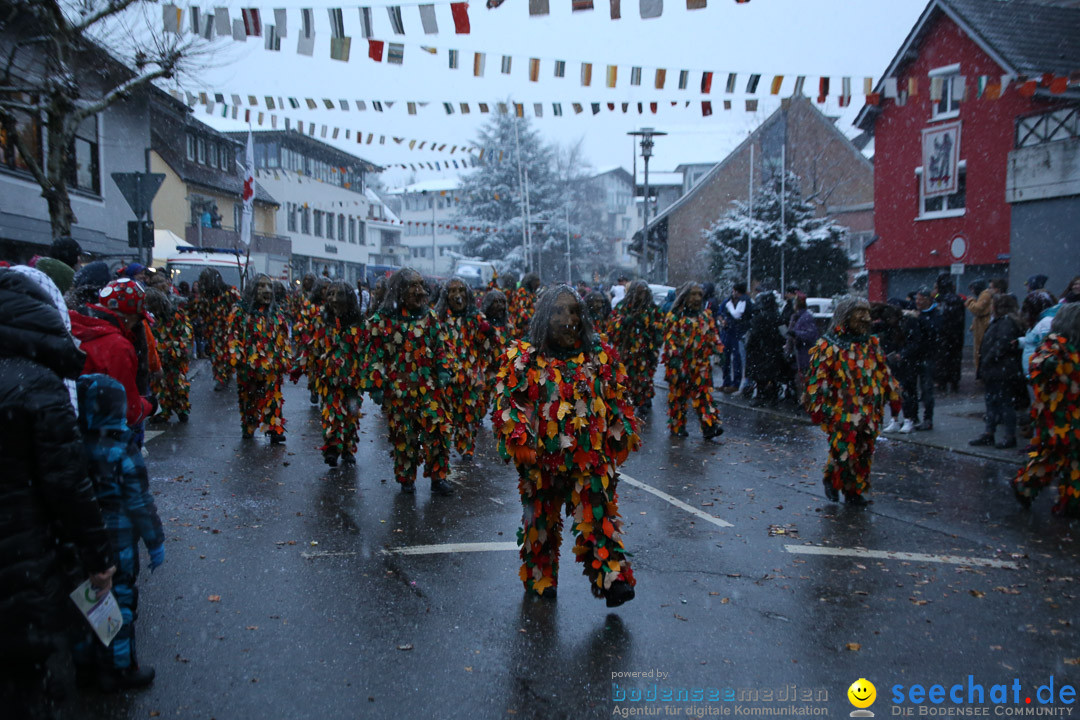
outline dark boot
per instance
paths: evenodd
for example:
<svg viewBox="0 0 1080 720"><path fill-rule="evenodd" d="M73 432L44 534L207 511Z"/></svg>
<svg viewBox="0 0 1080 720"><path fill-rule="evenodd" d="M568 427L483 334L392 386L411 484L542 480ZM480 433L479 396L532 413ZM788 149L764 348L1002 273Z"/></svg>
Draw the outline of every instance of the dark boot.
<svg viewBox="0 0 1080 720"><path fill-rule="evenodd" d="M830 484L826 484L824 487L827 499L833 502L839 502L840 499L839 490L834 487Z"/></svg>
<svg viewBox="0 0 1080 720"><path fill-rule="evenodd" d="M404 483L400 483L400 493L407 495L414 495L416 491L415 488L415 482L408 482Z"/></svg>
<svg viewBox="0 0 1080 720"><path fill-rule="evenodd" d="M277 445L284 444L286 440L284 433L270 433L270 441L271 445Z"/></svg>
<svg viewBox="0 0 1080 720"><path fill-rule="evenodd" d="M858 507L864 507L870 504L870 501L866 499L862 494L852 492L850 493L845 492L845 503Z"/></svg>
<svg viewBox="0 0 1080 720"><path fill-rule="evenodd" d="M452 487L448 481L444 479L438 479L436 480L432 480L431 485L431 490L433 494L445 497L453 496L454 492Z"/></svg>
<svg viewBox="0 0 1080 720"><path fill-rule="evenodd" d="M607 607L617 607L631 600L635 597L635 593L634 589L628 582L620 580L615 580L605 594Z"/></svg>
<svg viewBox="0 0 1080 720"><path fill-rule="evenodd" d="M721 436L724 432L723 428L717 424L716 425L706 426L703 430L703 436L706 440Z"/></svg>
<svg viewBox="0 0 1080 720"><path fill-rule="evenodd" d="M338 461L338 452L331 450L324 450L323 452L324 462L330 467L337 467Z"/></svg>
<svg viewBox="0 0 1080 720"><path fill-rule="evenodd" d="M103 669L98 677L98 687L101 692L108 693L143 688L151 684L156 674L154 668L149 667L132 666L124 669L110 668Z"/></svg>

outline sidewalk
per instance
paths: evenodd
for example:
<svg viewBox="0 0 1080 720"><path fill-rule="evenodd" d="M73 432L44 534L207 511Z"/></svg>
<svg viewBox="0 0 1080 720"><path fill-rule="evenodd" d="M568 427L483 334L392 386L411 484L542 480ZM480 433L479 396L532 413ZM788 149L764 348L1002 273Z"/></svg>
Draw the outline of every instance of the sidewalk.
<svg viewBox="0 0 1080 720"><path fill-rule="evenodd" d="M1007 450L1000 450L993 447L970 447L968 442L982 433L985 404L981 385L975 380L973 364L969 360L963 369L958 393L935 393L934 429L930 431L914 432L909 434L891 433L879 436L889 441L911 443L1019 466L1025 462L1026 457L1021 451L1027 440L1018 436L1019 448ZM776 407L752 407L748 398L744 398L741 393L725 394L720 392L718 383L713 396L718 403L787 418L810 425L810 419L793 401L781 400ZM714 384L721 381L722 375L719 369L714 367Z"/></svg>

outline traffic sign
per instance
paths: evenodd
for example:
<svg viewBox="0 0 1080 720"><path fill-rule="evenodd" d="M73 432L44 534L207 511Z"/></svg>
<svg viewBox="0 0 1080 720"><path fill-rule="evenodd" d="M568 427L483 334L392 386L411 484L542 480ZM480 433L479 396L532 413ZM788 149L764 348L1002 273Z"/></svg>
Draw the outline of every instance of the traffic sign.
<svg viewBox="0 0 1080 720"><path fill-rule="evenodd" d="M136 216L142 218L150 209L152 201L166 177L163 173L111 173L112 178Z"/></svg>
<svg viewBox="0 0 1080 720"><path fill-rule="evenodd" d="M138 220L128 222L128 241L129 247L136 248L150 248L154 247L154 221Z"/></svg>

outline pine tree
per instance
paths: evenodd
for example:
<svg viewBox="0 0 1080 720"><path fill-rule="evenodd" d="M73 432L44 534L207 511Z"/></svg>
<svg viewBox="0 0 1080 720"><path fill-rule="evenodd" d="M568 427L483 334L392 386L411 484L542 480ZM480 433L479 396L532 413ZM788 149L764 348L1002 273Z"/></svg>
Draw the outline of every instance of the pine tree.
<svg viewBox="0 0 1080 720"><path fill-rule="evenodd" d="M753 280L780 280L782 254L786 285L796 284L808 295L826 297L842 293L848 288L848 272L851 262L846 249L847 228L837 225L829 216L817 217L813 203L802 197L798 175L788 172L784 185L784 222L781 228L781 180L778 173L769 179L755 196L752 216L747 202L735 201L734 207L703 233L711 273L726 284L745 278L748 240L752 238L751 259Z"/></svg>
<svg viewBox="0 0 1080 720"><path fill-rule="evenodd" d="M595 265L599 239L596 233L583 230L579 220L584 216L583 195L577 192L584 168L579 151L562 152L544 142L527 118L498 114L480 129L475 145L484 149L484 156L476 170L464 177L460 188L462 200L457 209L457 223L468 230L461 231L464 255L494 262L500 274L538 272L545 283L567 280L567 229L570 236L570 253L575 277L585 276ZM522 199L527 175L532 257L527 259L523 246L524 204Z"/></svg>

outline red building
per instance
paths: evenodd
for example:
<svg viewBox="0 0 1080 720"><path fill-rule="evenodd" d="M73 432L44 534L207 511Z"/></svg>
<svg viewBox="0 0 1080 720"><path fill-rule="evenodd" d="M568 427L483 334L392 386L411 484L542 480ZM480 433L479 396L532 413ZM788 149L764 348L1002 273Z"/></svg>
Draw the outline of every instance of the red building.
<svg viewBox="0 0 1080 720"><path fill-rule="evenodd" d="M864 107L855 123L875 136L875 230L878 236L865 250L871 300L903 295L922 286L931 286L938 272L961 271L958 284L961 293L973 280L1008 275L1014 234L1015 193L1007 197L1009 167L1018 144L1018 125L1024 118L1076 104L1077 86L1068 84L1069 75L1080 68L1080 10L1064 3L1029 0L931 0L874 90L880 102ZM943 143L942 155L924 149L924 133L934 133L930 143ZM954 192L942 195L945 189L938 177L952 181ZM924 156L930 161L930 179L924 184ZM943 141L942 129L953 134Z"/></svg>

